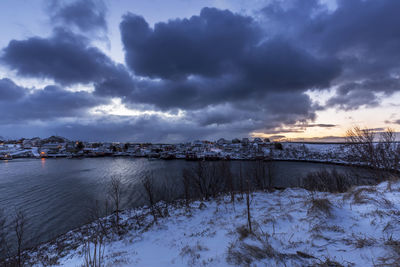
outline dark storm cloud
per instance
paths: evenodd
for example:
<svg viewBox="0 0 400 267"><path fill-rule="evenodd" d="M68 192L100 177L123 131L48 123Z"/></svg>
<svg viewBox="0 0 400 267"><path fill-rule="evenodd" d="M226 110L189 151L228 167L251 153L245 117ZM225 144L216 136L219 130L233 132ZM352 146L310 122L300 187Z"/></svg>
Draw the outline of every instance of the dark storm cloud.
<svg viewBox="0 0 400 267"><path fill-rule="evenodd" d="M318 0L287 0L273 2L262 10L263 20L213 8L204 8L200 14L186 19L176 19L149 25L143 17L129 13L123 16L120 28L127 67L117 64L97 48L93 47L85 36L94 31L107 29L104 19L105 10L92 1L76 1L66 5L57 4L52 10L54 24L65 28L56 28L49 38L36 37L11 41L0 56L0 61L21 76L53 79L59 86L37 90L21 88L6 79L0 80L0 97L12 100L7 109L16 110L13 119L18 117L55 120L68 117L82 117L85 121L51 124L52 131L65 132L71 135L88 136L97 131L103 140L129 139L172 140L223 136L230 137L245 135L255 131L272 133L280 129L299 131L308 127L335 127L329 124L312 124L318 110L329 107L351 110L363 106L378 106L381 96L388 96L399 91L400 31L396 25L400 25L400 17L396 15L400 5L397 1L339 0L335 10L330 10ZM87 113L88 109L101 104L109 97L119 97L126 106L137 109L148 109L183 115L178 118L145 115L126 117L106 115L100 118ZM324 106L317 106L305 92L309 90L325 90L333 85L337 88L336 93ZM61 85L93 84L95 93L73 92L62 90ZM39 109L48 102L51 112Z"/></svg>
<svg viewBox="0 0 400 267"><path fill-rule="evenodd" d="M12 101L17 100L26 94L26 90L16 85L12 80L5 78L1 79L0 80L0 101Z"/></svg>
<svg viewBox="0 0 400 267"><path fill-rule="evenodd" d="M52 119L71 117L78 117L87 115L89 109L99 105L108 103L108 100L96 97L89 93L85 92L73 92L65 90L57 86L47 86L42 89L28 89L17 85L9 79L2 79L0 82L0 112L4 115L0 117L0 122L5 124L22 123L31 120L39 120L44 121Z"/></svg>
<svg viewBox="0 0 400 267"><path fill-rule="evenodd" d="M142 17L130 13L124 16L120 26L122 38L126 54L126 62L134 73L147 78L135 84L135 90L129 95L121 94L127 102L138 102L152 105L163 110L178 108L197 111L208 108L207 113L211 117L199 119L200 124L223 123L230 120L218 110L214 107L233 102L238 113L246 114L245 110L254 106L254 101L268 100L264 103L257 103L259 113L291 114L298 118L295 114L301 114L303 119L315 119L314 109L310 99L302 93L309 88L323 88L329 86L331 80L340 74L340 61L327 57L317 57L284 38L266 39L261 27L253 18L213 8L204 8L199 15L186 19L171 20L165 23L157 23L152 29ZM249 119L257 113L247 114ZM285 105L288 101L292 105ZM237 102L247 103L241 105Z"/></svg>
<svg viewBox="0 0 400 267"><path fill-rule="evenodd" d="M98 31L98 30L105 31L107 30L107 25L105 17L107 9L103 1L99 0L78 0L72 3L66 4L61 1L57 0L58 1L52 1L49 5L50 16L53 23L59 23L63 25L67 25L76 27L83 32Z"/></svg>
<svg viewBox="0 0 400 267"><path fill-rule="evenodd" d="M240 75L245 76L247 82L254 81L248 86L279 87L288 87L294 89L308 87L323 87L329 85L330 80L338 74L339 68L338 62L325 58L317 58L303 50L297 48L286 40L281 38L266 40L261 28L252 18L212 8L204 8L198 16L194 16L189 19L178 20L172 20L166 23L157 23L152 30L143 18L130 13L124 16L120 26L122 38L126 54L126 60L128 65L136 74L153 78L173 79L187 77L191 75L199 75L207 77L218 77L225 74Z"/></svg>
<svg viewBox="0 0 400 267"><path fill-rule="evenodd" d="M89 45L88 41L84 36L75 34L63 28L56 28L52 36L48 38L33 37L25 40L12 40L3 51L0 61L12 69L17 71L19 75L28 77L49 78L63 85L70 85L78 83L86 84L93 82L104 82L108 79L118 79L123 76L129 76L123 66L117 65L108 57L98 49Z"/></svg>
<svg viewBox="0 0 400 267"><path fill-rule="evenodd" d="M363 105L370 106L378 105L380 101L374 93L381 92L389 95L400 90L397 79L393 79L393 75L399 76L400 66L400 55L398 51L400 44L400 28L395 26L400 24L400 18L397 13L400 8L400 2L387 0L378 1L368 0L338 0L336 10L329 10L318 1L308 1L295 0L280 2L276 1L263 10L266 20L269 24L268 29L278 35L297 41L298 45L316 54L333 56L342 62L343 73L334 81L340 86L336 96L329 101L329 106L335 105L345 109L355 109Z"/></svg>
<svg viewBox="0 0 400 267"><path fill-rule="evenodd" d="M379 100L376 94L380 92L386 94L384 95L389 96L395 92L400 90L400 79L396 78L383 78L381 79L367 80L360 82L352 82L341 85L336 91L336 96L335 96L328 100L327 105L329 107L334 106L338 106L346 110L356 109L363 105L368 106L376 106L379 104Z"/></svg>
<svg viewBox="0 0 400 267"><path fill-rule="evenodd" d="M124 16L120 26L122 38L126 53L126 62L137 75L152 77L171 78L185 77L192 74L211 76L219 75L243 54L246 49L258 42L260 33L252 18L234 14L227 10L223 11L211 8L203 8L199 16L194 16L189 19L180 19L157 23L152 30L142 17L129 13Z"/></svg>

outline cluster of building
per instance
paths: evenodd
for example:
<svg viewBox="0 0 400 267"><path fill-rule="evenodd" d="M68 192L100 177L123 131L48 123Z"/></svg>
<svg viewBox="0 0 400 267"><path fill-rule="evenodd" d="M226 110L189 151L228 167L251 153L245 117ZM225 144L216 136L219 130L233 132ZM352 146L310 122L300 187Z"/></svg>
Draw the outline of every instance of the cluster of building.
<svg viewBox="0 0 400 267"><path fill-rule="evenodd" d="M0 141L0 159L8 159L24 157L34 157L38 158L53 157L93 157L116 156L125 156L170 159L180 159L195 160L204 159L208 160L227 159L264 159L270 157L273 150L282 148L281 144L272 142L268 139L254 138L252 141L247 138L228 140L222 138L215 142L197 140L192 142L173 144L130 143L106 142L91 142L71 141L59 136L53 136L45 139L38 138L14 140L4 141Z"/></svg>

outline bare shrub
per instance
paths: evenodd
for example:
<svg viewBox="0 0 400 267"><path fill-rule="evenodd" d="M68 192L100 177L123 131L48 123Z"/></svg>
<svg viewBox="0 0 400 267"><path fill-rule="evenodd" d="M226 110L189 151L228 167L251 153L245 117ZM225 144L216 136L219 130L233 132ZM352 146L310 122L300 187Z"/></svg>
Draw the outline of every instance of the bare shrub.
<svg viewBox="0 0 400 267"><path fill-rule="evenodd" d="M371 129L361 129L358 125L347 131L346 136L346 143L351 149L350 159L367 164L369 166L375 169L393 170L397 170L399 166L400 154L400 146L396 141L396 136L393 129L389 128L380 134L379 138L377 137L375 132Z"/></svg>
<svg viewBox="0 0 400 267"><path fill-rule="evenodd" d="M225 183L225 192L229 192L231 199L231 201L234 205L235 196L235 192L234 177L231 171L231 167L230 162L225 160L220 163L220 171L222 178L223 176L225 180L224 185Z"/></svg>
<svg viewBox="0 0 400 267"><path fill-rule="evenodd" d="M281 254L276 251L268 242L263 242L260 246L252 245L246 243L241 241L230 244L228 251L226 259L228 263L234 265L238 266L242 265L249 266L252 262L257 261L268 258L276 258L276 257L280 258Z"/></svg>
<svg viewBox="0 0 400 267"><path fill-rule="evenodd" d="M9 251L7 243L6 232L6 228L5 230L6 224L6 217L3 210L1 208L0 211L0 264L4 262L9 256ZM5 266L5 261L4 264Z"/></svg>
<svg viewBox="0 0 400 267"><path fill-rule="evenodd" d="M148 173L142 181L142 185L145 191L149 206L151 210L151 212L153 216L154 222L157 222L157 216L155 204L156 204L155 195L155 190L154 181L152 177L151 178L149 174Z"/></svg>
<svg viewBox="0 0 400 267"><path fill-rule="evenodd" d="M272 190L273 185L273 181L274 171L275 166L274 162L270 161L271 162L268 162L267 170L268 184L268 189L271 190Z"/></svg>
<svg viewBox="0 0 400 267"><path fill-rule="evenodd" d="M24 245L26 218L25 213L21 210L16 210L14 221L14 230L16 237L17 245L17 251L16 258L15 262L16 266L20 267L24 265L25 263L25 257L23 253Z"/></svg>
<svg viewBox="0 0 400 267"><path fill-rule="evenodd" d="M109 228L107 223L107 219L103 217L108 214L108 209L109 205L107 201L104 204L104 208L102 208L98 200L96 201L94 205L91 209L89 213L89 220L93 222L88 229L86 238L83 238L83 243L84 267L100 267L105 266L104 261L105 244L109 233ZM119 234L122 232L118 232Z"/></svg>
<svg viewBox="0 0 400 267"><path fill-rule="evenodd" d="M356 248L362 248L375 245L376 241L376 240L370 237L365 237L367 236L362 237L358 237L353 235L354 239L353 243Z"/></svg>
<svg viewBox="0 0 400 267"><path fill-rule="evenodd" d="M239 234L239 240L242 240L248 237L251 233L248 229L248 228L244 226L241 226L236 229L238 234Z"/></svg>
<svg viewBox="0 0 400 267"><path fill-rule="evenodd" d="M255 182L257 188L263 190L266 188L266 167L263 161L258 160L252 164L250 172Z"/></svg>
<svg viewBox="0 0 400 267"><path fill-rule="evenodd" d="M372 187L359 187L361 188L357 188L350 193L350 196L352 196L354 205L355 204L365 204L372 200L376 200L366 195L365 193L372 193L376 192L376 188Z"/></svg>
<svg viewBox="0 0 400 267"><path fill-rule="evenodd" d="M376 155L376 151L374 145L375 136L375 132L371 129L363 129L358 126L356 126L346 131L346 143L351 146L352 155L356 160L367 163L372 167L377 167Z"/></svg>
<svg viewBox="0 0 400 267"><path fill-rule="evenodd" d="M340 173L334 169L335 170L329 171L325 170L314 172L309 173L303 180L302 187L308 190L313 191L330 192L335 193L339 192L340 193L346 192L351 186L351 179L346 175Z"/></svg>
<svg viewBox="0 0 400 267"><path fill-rule="evenodd" d="M314 264L314 266L323 267L344 267L344 265L334 260L329 258L330 257L327 257L323 260L319 260L319 262Z"/></svg>
<svg viewBox="0 0 400 267"><path fill-rule="evenodd" d="M191 246L187 245L182 248L180 254L181 257L188 257L189 259L189 265L199 265L197 264L196 264L198 260L201 257L200 252L209 250L207 249L209 248L202 246L198 241L195 245Z"/></svg>
<svg viewBox="0 0 400 267"><path fill-rule="evenodd" d="M322 214L328 217L330 217L332 216L332 212L333 206L331 202L326 198L322 198L316 199L312 198L310 201L310 207L308 210L308 215L314 215L319 216Z"/></svg>
<svg viewBox="0 0 400 267"><path fill-rule="evenodd" d="M397 266L396 263L397 265L400 261L400 240L398 239L394 239L392 235L387 238L384 243L385 245L390 247L391 249L391 253L389 253L384 257L380 257L379 260L384 266Z"/></svg>
<svg viewBox="0 0 400 267"><path fill-rule="evenodd" d="M250 181L251 180L247 179L247 183L246 198L247 216L248 225L250 233L251 231L252 233L252 223L251 219L250 202L250 198L251 190Z"/></svg>
<svg viewBox="0 0 400 267"><path fill-rule="evenodd" d="M119 216L121 200L122 196L122 183L121 178L117 176L113 176L110 182L108 190L108 194L113 204L114 208L115 218L116 218L115 222L115 226L117 230L118 233L120 229L120 216Z"/></svg>
<svg viewBox="0 0 400 267"><path fill-rule="evenodd" d="M105 266L104 261L104 250L105 252L104 238L96 235L91 238L85 241L83 250L84 256L84 262L83 266L86 267L100 267Z"/></svg>
<svg viewBox="0 0 400 267"><path fill-rule="evenodd" d="M211 197L216 197L219 193L224 191L226 187L225 183L226 179L225 175L229 174L226 163L218 162L198 161L196 165L190 169L185 169L184 174L184 178L190 184L190 188L194 189L195 195L203 199L207 200Z"/></svg>
<svg viewBox="0 0 400 267"><path fill-rule="evenodd" d="M380 141L376 146L378 163L379 167L388 170L396 170L399 168L400 154L400 145L396 141L396 135L394 130L390 128L387 128L386 131L382 132L380 136Z"/></svg>
<svg viewBox="0 0 400 267"><path fill-rule="evenodd" d="M189 169L185 168L182 172L182 182L184 193L185 204L188 209L189 205L189 204L191 196L190 192L191 186L192 177L192 173Z"/></svg>

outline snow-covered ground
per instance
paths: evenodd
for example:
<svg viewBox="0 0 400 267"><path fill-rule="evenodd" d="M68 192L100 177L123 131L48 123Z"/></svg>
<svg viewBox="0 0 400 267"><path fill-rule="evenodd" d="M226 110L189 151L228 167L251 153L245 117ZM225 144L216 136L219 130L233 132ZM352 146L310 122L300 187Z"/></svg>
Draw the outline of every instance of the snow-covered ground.
<svg viewBox="0 0 400 267"><path fill-rule="evenodd" d="M124 211L123 222L129 230L123 236L114 236L113 240L105 243L104 266L276 266L400 266L400 182L384 182L376 186L355 187L348 192L339 194L335 193L311 192L298 188L272 192L256 192L251 195L251 215L253 227L253 233L248 232L246 200L238 198L233 205L227 196L201 203L198 201L191 203L189 209L182 206L169 207L169 216L159 218L156 224L147 209ZM84 259L81 245L71 250L63 250L64 256L57 261L59 266L82 266ZM48 256L56 255L54 243L48 249ZM71 243L64 236L64 246ZM71 232L67 236L73 237L75 233ZM143 216L138 222L138 214Z"/></svg>

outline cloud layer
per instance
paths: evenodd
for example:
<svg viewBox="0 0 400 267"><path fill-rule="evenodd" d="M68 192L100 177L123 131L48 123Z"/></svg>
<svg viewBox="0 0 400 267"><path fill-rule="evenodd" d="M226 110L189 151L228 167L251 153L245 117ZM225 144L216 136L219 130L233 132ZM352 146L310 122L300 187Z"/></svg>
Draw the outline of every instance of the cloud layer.
<svg viewBox="0 0 400 267"><path fill-rule="evenodd" d="M395 26L400 24L400 19L396 11L400 9L400 2L387 0L338 0L336 9L330 9L316 0L306 1L298 0L272 1L254 17L214 8L203 8L200 13L189 18L174 19L151 26L140 14L127 13L122 16L119 28L125 56L126 65L116 63L92 42L96 32L107 32L106 14L108 10L102 1L78 1L66 3L58 1L48 7L50 20L55 24L51 35L47 37L34 36L23 40L11 40L0 55L0 63L24 77L50 80L55 84L42 88L25 88L6 78L0 80L1 109L15 111L2 119L2 127L6 128L18 121L32 120L42 122L41 127L79 137L90 137L90 131L95 131L105 138L120 140L147 138L152 141L200 138L243 136L255 132L273 132L284 127L298 131L298 127L330 127L329 124L313 124L318 110L333 108L348 110L380 105L380 96L390 96L399 90L400 30ZM93 115L93 108L111 103L111 98L120 98L123 105L134 110L163 112L168 115L135 115L129 116ZM306 91L334 90L334 95L322 106L312 102ZM81 85L94 87L92 92L70 90Z"/></svg>

